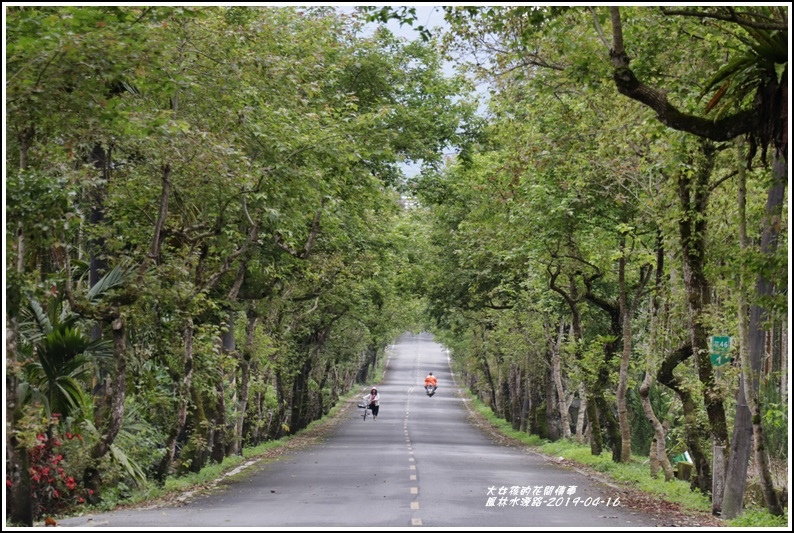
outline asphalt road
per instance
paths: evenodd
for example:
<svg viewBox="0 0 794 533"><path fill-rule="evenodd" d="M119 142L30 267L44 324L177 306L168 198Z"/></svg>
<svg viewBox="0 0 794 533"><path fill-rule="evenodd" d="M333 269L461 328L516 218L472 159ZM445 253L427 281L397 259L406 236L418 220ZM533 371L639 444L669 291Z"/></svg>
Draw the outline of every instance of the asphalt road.
<svg viewBox="0 0 794 533"><path fill-rule="evenodd" d="M379 418L362 420L361 409L346 409L346 418L321 443L285 455L275 462L251 466L205 495L197 496L177 506L120 511L61 520L60 527L135 528L273 528L399 528L412 527L511 528L641 528L661 525L656 519L632 510L621 503L617 490L557 464L540 455L494 443L487 435L467 422L468 408L453 380L446 351L428 335L403 335L389 350L384 382L379 385L381 405ZM433 398L426 396L422 381L430 370L439 378L439 389Z"/></svg>

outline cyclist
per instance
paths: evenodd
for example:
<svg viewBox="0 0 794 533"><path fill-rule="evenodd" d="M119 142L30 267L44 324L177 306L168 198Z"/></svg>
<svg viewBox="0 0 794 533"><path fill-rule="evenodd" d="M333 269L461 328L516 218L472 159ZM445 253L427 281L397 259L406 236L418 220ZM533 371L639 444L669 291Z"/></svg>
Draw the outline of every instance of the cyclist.
<svg viewBox="0 0 794 533"><path fill-rule="evenodd" d="M373 417L373 421L376 420L379 412L379 394L376 387L373 386L369 394L363 396L364 400L368 406L369 409L371 409Z"/></svg>
<svg viewBox="0 0 794 533"><path fill-rule="evenodd" d="M425 387L429 396L435 394L437 387L437 379L430 371L428 375L425 379Z"/></svg>

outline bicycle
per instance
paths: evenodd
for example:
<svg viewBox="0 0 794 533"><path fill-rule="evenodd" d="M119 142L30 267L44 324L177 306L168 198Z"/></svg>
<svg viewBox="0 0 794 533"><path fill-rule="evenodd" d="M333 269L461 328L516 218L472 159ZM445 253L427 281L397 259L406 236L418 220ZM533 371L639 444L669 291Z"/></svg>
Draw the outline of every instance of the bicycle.
<svg viewBox="0 0 794 533"><path fill-rule="evenodd" d="M368 413L370 410L370 408L368 404L364 402L361 402L358 404L358 408L363 408L364 410L362 417L364 421L366 420Z"/></svg>

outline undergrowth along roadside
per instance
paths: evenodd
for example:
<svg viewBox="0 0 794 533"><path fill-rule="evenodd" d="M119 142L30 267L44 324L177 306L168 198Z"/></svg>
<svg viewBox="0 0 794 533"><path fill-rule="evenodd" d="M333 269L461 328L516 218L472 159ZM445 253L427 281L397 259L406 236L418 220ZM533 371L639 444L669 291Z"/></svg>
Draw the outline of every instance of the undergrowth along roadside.
<svg viewBox="0 0 794 533"><path fill-rule="evenodd" d="M589 446L565 439L551 442L538 436L515 430L508 421L496 417L490 409L476 397L470 395L466 398L478 415L482 417L495 429L507 437L531 448L535 451L548 456L562 459L593 470L614 482L644 492L693 511L711 513L711 500L699 491L692 491L688 482L676 479L666 482L661 476L655 479L650 476L646 457L632 456L631 462L626 464L613 462L608 454L592 455ZM725 525L729 527L780 527L788 529L788 515L779 517L771 515L765 508L751 507L736 519L724 520Z"/></svg>

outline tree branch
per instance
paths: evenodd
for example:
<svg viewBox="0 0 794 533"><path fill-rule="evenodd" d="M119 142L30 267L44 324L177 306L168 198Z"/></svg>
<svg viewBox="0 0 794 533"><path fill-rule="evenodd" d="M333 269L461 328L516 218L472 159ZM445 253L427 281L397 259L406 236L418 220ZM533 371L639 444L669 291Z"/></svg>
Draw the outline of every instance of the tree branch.
<svg viewBox="0 0 794 533"><path fill-rule="evenodd" d="M230 270L232 261L238 257L247 250L248 246L254 241L258 233L258 226L255 225L250 228L247 238L240 247L226 258L221 269L210 277L195 294L198 294L213 286L218 280Z"/></svg>
<svg viewBox="0 0 794 533"><path fill-rule="evenodd" d="M277 246L294 257L304 260L308 258L311 252L317 237L320 231L320 220L322 212L322 206L315 214L311 227L310 232L302 252L299 252L281 240L282 239L281 235L277 233L274 237L274 241Z"/></svg>
<svg viewBox="0 0 794 533"><path fill-rule="evenodd" d="M697 116L682 113L668 101L666 93L641 82L629 68L630 59L624 50L621 19L618 7L610 7L613 26L613 47L610 54L614 69L613 77L619 93L643 104L655 111L658 119L661 123L676 130L690 133L716 141L728 141L740 135L757 130L758 112L753 109L742 111L715 121Z"/></svg>
<svg viewBox="0 0 794 533"><path fill-rule="evenodd" d="M738 171L732 171L725 176L716 181L710 188L710 192L715 190L723 183L738 174Z"/></svg>
<svg viewBox="0 0 794 533"><path fill-rule="evenodd" d="M784 23L770 22L757 22L740 16L731 9L730 14L724 14L712 12L706 12L689 9L677 9L668 10L663 7L660 7L662 14L670 16L684 16L705 19L710 19L726 21L735 23L743 27L765 30L769 30L788 31L788 24Z"/></svg>
<svg viewBox="0 0 794 533"><path fill-rule="evenodd" d="M600 24L599 24L597 16L594 7L588 7L593 17L594 24L597 32L602 42L608 51L610 48L609 43L604 34Z"/></svg>

